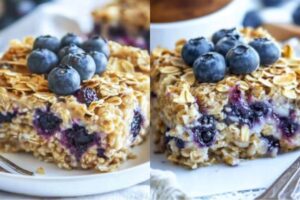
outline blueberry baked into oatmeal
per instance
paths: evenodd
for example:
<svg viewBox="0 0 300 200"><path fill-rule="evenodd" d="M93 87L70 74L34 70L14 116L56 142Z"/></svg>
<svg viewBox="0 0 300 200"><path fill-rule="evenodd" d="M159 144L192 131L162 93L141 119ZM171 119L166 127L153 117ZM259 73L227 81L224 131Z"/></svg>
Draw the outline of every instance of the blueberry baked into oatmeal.
<svg viewBox="0 0 300 200"><path fill-rule="evenodd" d="M149 44L150 34L149 30L150 20L150 0L115 0L114 2L107 5L103 7L95 9L92 14L94 21L94 27L93 34L99 34L125 45L136 46L145 49L149 49Z"/></svg>
<svg viewBox="0 0 300 200"><path fill-rule="evenodd" d="M218 163L225 163L229 165L237 165L241 159L254 159L260 157L275 156L279 153L294 150L300 146L300 112L299 108L300 80L300 60L295 59L290 46L279 47L278 43L265 30L260 29L243 29L239 32L235 29L223 29L213 34L212 41L202 37L192 39L188 41L182 40L177 42L175 50L170 50L158 48L152 52L151 61L151 97L152 107L151 128L154 132L155 142L157 143L159 152L166 152L169 161L192 168Z"/></svg>
<svg viewBox="0 0 300 200"><path fill-rule="evenodd" d="M126 47L114 42L107 42L99 37L94 37L85 41L73 34L69 33L60 40L55 37L47 35L35 38L27 38L23 41L12 40L9 49L4 53L0 61L1 65L0 76L0 150L6 152L27 152L42 160L57 164L60 168L69 169L93 169L100 172L115 170L124 160L134 157L130 148L144 141L149 123L150 61L149 55L146 51L131 47Z"/></svg>

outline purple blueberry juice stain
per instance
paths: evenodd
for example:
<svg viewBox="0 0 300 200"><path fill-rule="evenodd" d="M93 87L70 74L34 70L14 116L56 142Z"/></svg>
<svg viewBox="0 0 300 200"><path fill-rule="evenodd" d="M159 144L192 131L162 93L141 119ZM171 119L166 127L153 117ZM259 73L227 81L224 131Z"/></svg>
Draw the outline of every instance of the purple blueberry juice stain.
<svg viewBox="0 0 300 200"><path fill-rule="evenodd" d="M293 137L298 131L299 133L299 124L290 118L286 117L279 117L279 122L278 127L284 137L288 138Z"/></svg>
<svg viewBox="0 0 300 200"><path fill-rule="evenodd" d="M131 123L130 127L130 131L133 136L134 139L138 134L139 134L144 121L144 119L140 111L139 110L135 110L134 112L133 121Z"/></svg>
<svg viewBox="0 0 300 200"><path fill-rule="evenodd" d="M107 157L105 155L105 149L103 148L98 148L97 151L97 155L98 157L106 159Z"/></svg>
<svg viewBox="0 0 300 200"><path fill-rule="evenodd" d="M229 124L236 123L241 126L244 125L248 125L250 128L255 126L257 124L261 123L261 121L265 118L269 117L272 113L272 108L270 104L270 102L264 101L254 101L251 94L248 94L246 100L242 98L242 94L237 85L230 91L229 98L229 103L223 107L223 112L226 116L224 120L226 124Z"/></svg>
<svg viewBox="0 0 300 200"><path fill-rule="evenodd" d="M71 128L64 130L62 133L61 143L69 149L71 153L75 156L77 160L80 160L83 154L92 146L98 143L99 138L97 134L95 133L89 134L85 127L77 124L74 124Z"/></svg>
<svg viewBox="0 0 300 200"><path fill-rule="evenodd" d="M62 121L59 117L55 116L48 108L46 111L40 110L42 109L38 109L35 111L33 123L37 131L37 133L47 138L48 137L50 137L60 130L60 125L62 122Z"/></svg>

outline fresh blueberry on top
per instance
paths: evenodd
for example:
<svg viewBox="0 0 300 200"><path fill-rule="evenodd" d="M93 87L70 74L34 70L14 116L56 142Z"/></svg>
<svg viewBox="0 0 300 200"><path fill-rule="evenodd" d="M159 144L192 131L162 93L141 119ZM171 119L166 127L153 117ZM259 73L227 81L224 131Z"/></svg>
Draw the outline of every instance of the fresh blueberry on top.
<svg viewBox="0 0 300 200"><path fill-rule="evenodd" d="M270 65L274 63L280 58L281 54L279 47L272 41L270 39L264 38L257 38L252 41L248 44L251 46L256 50L260 57L260 64L263 65Z"/></svg>
<svg viewBox="0 0 300 200"><path fill-rule="evenodd" d="M280 118L279 124L279 128L284 136L287 137L291 137L295 135L298 130L299 132L299 124L295 122L291 119L287 117L280 117L279 120Z"/></svg>
<svg viewBox="0 0 300 200"><path fill-rule="evenodd" d="M197 126L191 129L193 133L193 137L195 142L197 143L202 147L208 147L212 145L214 143L216 135L217 135L218 131L216 129L212 128L208 128L200 126Z"/></svg>
<svg viewBox="0 0 300 200"><path fill-rule="evenodd" d="M256 28L262 25L263 21L261 17L259 12L255 10L247 12L243 20L243 23L242 23L244 27L251 27Z"/></svg>
<svg viewBox="0 0 300 200"><path fill-rule="evenodd" d="M58 95L68 95L72 94L80 88L80 76L76 70L70 66L66 65L62 66L56 67L52 69L48 76L48 84L49 90L53 92Z"/></svg>
<svg viewBox="0 0 300 200"><path fill-rule="evenodd" d="M195 61L193 65L193 69L196 79L200 82L209 82L209 83L213 82L217 82L223 79L225 75L226 70L226 66L224 57L221 55L217 53L213 52L209 52L202 55Z"/></svg>
<svg viewBox="0 0 300 200"><path fill-rule="evenodd" d="M95 90L91 88L85 87L86 88L82 88L75 93L75 95L77 99L80 103L84 103L88 105L89 105L94 101L100 100L99 99Z"/></svg>
<svg viewBox="0 0 300 200"><path fill-rule="evenodd" d="M106 57L109 57L110 53L109 47L107 42L102 38L98 36L95 36L90 39L86 40L82 45L82 47L86 52L97 51L102 53L106 55Z"/></svg>
<svg viewBox="0 0 300 200"><path fill-rule="evenodd" d="M0 124L3 123L9 123L13 121L11 120L17 116L17 112L7 112L6 114L2 113L0 113Z"/></svg>
<svg viewBox="0 0 300 200"><path fill-rule="evenodd" d="M212 42L203 37L198 37L200 38L191 39L183 46L181 54L183 59L186 64L192 66L195 60L200 56L208 52L213 50L214 47Z"/></svg>
<svg viewBox="0 0 300 200"><path fill-rule="evenodd" d="M260 61L258 53L250 46L246 45L237 45L228 52L226 56L226 60L229 66L229 69L231 73L236 74L248 74L256 70L259 66Z"/></svg>
<svg viewBox="0 0 300 200"><path fill-rule="evenodd" d="M220 40L218 42L215 47L215 49L216 51L224 56L226 56L226 55L230 49L231 49L236 46L240 44L243 44L241 40L240 41L240 36L236 35L238 36L234 35L236 36L226 36Z"/></svg>
<svg viewBox="0 0 300 200"><path fill-rule="evenodd" d="M95 133L91 134L89 134L85 127L77 124L74 124L72 128L66 129L62 134L62 144L64 144L70 150L72 154L74 154L78 161L80 159L84 153L88 150L88 148L97 143L97 139L98 139L97 135Z"/></svg>
<svg viewBox="0 0 300 200"><path fill-rule="evenodd" d="M217 44L218 42L219 41L226 36L232 36L236 37L239 36L240 38L240 35L236 28L232 28L228 29L222 29L214 33L212 37L212 40L214 44Z"/></svg>
<svg viewBox="0 0 300 200"><path fill-rule="evenodd" d="M141 113L139 112L141 111L135 110L134 112L133 121L131 123L130 131L134 138L139 134L143 123L144 119Z"/></svg>
<svg viewBox="0 0 300 200"><path fill-rule="evenodd" d="M298 25L300 25L300 5L293 11L292 18L293 18L293 22Z"/></svg>
<svg viewBox="0 0 300 200"><path fill-rule="evenodd" d="M79 73L81 80L81 81L90 79L95 74L96 66L94 61L92 57L89 55L85 53L79 53L75 54L69 54L64 57L63 58L61 62L62 65L68 65L73 67Z"/></svg>
<svg viewBox="0 0 300 200"><path fill-rule="evenodd" d="M70 44L70 45L65 46L61 49L60 49L58 54L60 59L61 59L65 56L69 54L85 53L84 52L84 50L83 50L74 44Z"/></svg>
<svg viewBox="0 0 300 200"><path fill-rule="evenodd" d="M95 51L91 51L89 54L93 59L96 65L96 68L95 73L98 74L102 74L106 69L107 64L108 62L108 58L103 53Z"/></svg>
<svg viewBox="0 0 300 200"><path fill-rule="evenodd" d="M33 123L36 128L38 133L46 137L51 136L57 131L59 131L60 127L60 125L62 122L62 121L59 117L55 116L52 112L48 111L42 111L41 109L37 109L35 113Z"/></svg>
<svg viewBox="0 0 300 200"><path fill-rule="evenodd" d="M57 58L56 54L51 51L47 49L35 49L37 50L33 50L29 55L27 61L27 65L29 69L30 72L38 74L45 74L55 67L58 62L58 58Z"/></svg>
<svg viewBox="0 0 300 200"><path fill-rule="evenodd" d="M275 7L280 5L285 1L283 0L261 0L264 6L269 7Z"/></svg>
<svg viewBox="0 0 300 200"><path fill-rule="evenodd" d="M72 44L77 45L75 46L80 46L82 41L82 39L80 37L73 33L67 33L66 35L62 37L61 42L61 47L68 46Z"/></svg>
<svg viewBox="0 0 300 200"><path fill-rule="evenodd" d="M60 47L60 43L59 39L53 36L47 35L43 35L45 36L40 36L36 38L33 45L33 49L47 49L53 52L57 52L58 51Z"/></svg>

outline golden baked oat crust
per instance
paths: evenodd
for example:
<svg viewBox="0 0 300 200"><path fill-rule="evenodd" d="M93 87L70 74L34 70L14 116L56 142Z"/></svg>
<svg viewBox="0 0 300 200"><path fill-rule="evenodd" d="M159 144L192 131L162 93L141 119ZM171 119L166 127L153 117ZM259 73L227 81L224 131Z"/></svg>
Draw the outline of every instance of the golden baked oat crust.
<svg viewBox="0 0 300 200"><path fill-rule="evenodd" d="M153 51L151 57L151 114L151 127L159 152L166 152L170 161L192 168L219 162L235 165L239 163L240 159L252 159L267 156L275 156L280 152L292 151L300 146L300 134L299 130L300 116L299 104L300 96L300 60L293 57L293 52L290 46L282 46L282 56L276 63L268 67L261 67L249 75L227 75L223 80L216 83L198 83L195 79L192 68L186 65L181 58L181 50L186 41L181 39L176 45L175 50L158 48ZM231 111L231 98L236 98L243 103L252 102L265 102L273 112L271 116L252 127L246 124L232 123L226 123L226 111ZM202 116L211 116L215 117L216 135L212 144L204 145L196 141L194 131ZM266 31L260 28L254 30L249 28L240 30L243 36L248 40L259 37L267 37L274 40ZM282 126L288 129L295 129L295 134L287 137L282 132ZM292 119L292 122L288 121L288 117Z"/></svg>
<svg viewBox="0 0 300 200"><path fill-rule="evenodd" d="M0 150L7 152L28 152L42 160L55 163L61 168L70 169L76 168L85 169L93 169L100 172L115 170L120 164L129 158L133 158L130 148L145 141L149 124L149 103L150 79L149 75L150 67L150 60L147 52L136 48L123 46L113 42L109 42L111 54L106 71L101 76L96 75L82 83L81 87L93 88L100 99L88 105L80 103L73 95L63 96L58 96L48 90L48 83L44 75L31 74L27 70L26 61L27 55L31 52L34 38L28 37L22 41L12 40L9 48L3 55L0 61L2 67L0 71ZM49 137L39 134L39 130L34 123L40 112L46 112L56 116L61 120L60 128L54 135ZM72 129L72 126L88 133L94 142L84 145L82 149L74 147L71 141L66 141L65 131ZM130 132L137 115L140 121L140 131L136 136Z"/></svg>

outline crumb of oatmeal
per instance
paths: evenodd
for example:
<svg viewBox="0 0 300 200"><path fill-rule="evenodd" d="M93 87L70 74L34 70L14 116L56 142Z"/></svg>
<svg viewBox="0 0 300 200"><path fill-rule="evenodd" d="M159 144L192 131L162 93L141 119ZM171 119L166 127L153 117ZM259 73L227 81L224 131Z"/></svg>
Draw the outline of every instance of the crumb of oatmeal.
<svg viewBox="0 0 300 200"><path fill-rule="evenodd" d="M45 173L45 169L43 167L39 167L36 169L36 173L42 175L46 174Z"/></svg>

